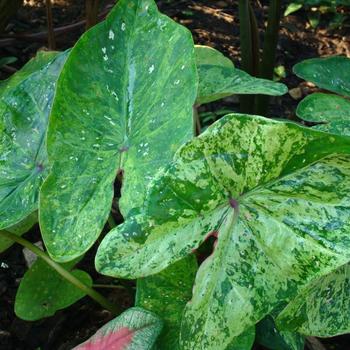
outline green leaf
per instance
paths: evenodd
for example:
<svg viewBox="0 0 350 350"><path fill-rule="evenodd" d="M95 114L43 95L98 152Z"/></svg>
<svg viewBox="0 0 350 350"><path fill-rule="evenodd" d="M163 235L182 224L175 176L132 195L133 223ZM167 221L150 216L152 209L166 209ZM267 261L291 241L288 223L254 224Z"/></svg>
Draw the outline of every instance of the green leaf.
<svg viewBox="0 0 350 350"><path fill-rule="evenodd" d="M152 311L162 318L165 324L161 335L157 342L158 348L162 350L175 350L179 348L179 336L183 310L187 302L191 299L192 293L192 289L197 269L197 263L194 255L191 255L170 266L158 274L137 280L137 286L136 305Z"/></svg>
<svg viewBox="0 0 350 350"><path fill-rule="evenodd" d="M0 230L15 225L37 210L39 190L43 180L47 174L48 166L44 139L46 130L57 78L67 54L47 53L41 52L20 71L6 81L2 82L0 86L0 209Z"/></svg>
<svg viewBox="0 0 350 350"><path fill-rule="evenodd" d="M0 230L0 232L3 231L7 231L16 235L20 236L22 235L31 229L34 224L36 224L38 220L37 212L35 211L27 217L22 221L10 227L6 228L6 230ZM0 236L0 253L4 251L14 244L15 242L12 240Z"/></svg>
<svg viewBox="0 0 350 350"><path fill-rule="evenodd" d="M284 16L287 16L297 11L303 7L303 5L299 3L293 2L289 4L286 9L284 13Z"/></svg>
<svg viewBox="0 0 350 350"><path fill-rule="evenodd" d="M255 327L250 327L245 331L233 340L231 344L225 349L227 350L251 350L254 344L255 336Z"/></svg>
<svg viewBox="0 0 350 350"><path fill-rule="evenodd" d="M324 337L330 337L350 332L350 265L346 264L335 271L315 281L305 288L282 312L277 319L277 323L279 327L287 330L296 331L309 335Z"/></svg>
<svg viewBox="0 0 350 350"><path fill-rule="evenodd" d="M274 350L303 350L305 341L303 336L295 332L283 331L277 329L274 320L271 316L266 316L263 320L259 322L256 328L256 341L261 345L269 349Z"/></svg>
<svg viewBox="0 0 350 350"><path fill-rule="evenodd" d="M66 280L44 261L39 257L31 268L25 274L17 291L15 303L15 312L18 317L25 320L30 321L38 320L42 318L54 315L56 311L66 308L80 299L86 294ZM92 278L85 272L77 269L70 272L77 278L86 285L90 287L92 284ZM75 260L73 263L63 265L67 269L71 269L76 262Z"/></svg>
<svg viewBox="0 0 350 350"><path fill-rule="evenodd" d="M339 94L345 96L350 96L350 59L342 56L333 56L333 57L309 59L297 64L293 68L294 73L303 79L311 82L315 84L319 87Z"/></svg>
<svg viewBox="0 0 350 350"><path fill-rule="evenodd" d="M160 173L149 188L144 211L113 230L104 238L98 250L95 262L97 270L104 274L126 278L136 278L156 273L185 256L198 247L210 233L219 236L214 252L200 267L197 274L192 301L187 305L182 330L182 345L184 350L201 347L208 350L226 348L232 339L264 317L280 303L293 298L307 284L348 262L350 258L350 239L348 234L350 227L350 139L305 128L292 123L275 121L255 116L235 114L227 116L211 126L199 137L188 143L178 151L172 163Z"/></svg>
<svg viewBox="0 0 350 350"><path fill-rule="evenodd" d="M137 307L129 309L113 320L109 322L96 332L96 334L82 344L74 348L74 350L91 350L114 349L143 350L151 350L151 349L162 329L162 322L155 314Z"/></svg>
<svg viewBox="0 0 350 350"><path fill-rule="evenodd" d="M235 94L262 94L275 96L279 96L284 94L288 91L287 87L283 84L268 80L256 78L243 71L236 69L231 61L218 51L212 48L204 46L196 46L195 50L196 54L196 58L199 81L198 94L196 104L201 104L208 103Z"/></svg>
<svg viewBox="0 0 350 350"><path fill-rule="evenodd" d="M178 147L192 136L192 109L196 94L196 72L193 41L190 32L167 17L159 13L153 0L120 0L106 20L83 35L73 49L60 77L48 131L48 152L53 168L41 191L40 222L46 247L52 258L58 261L67 261L82 254L90 248L99 235L107 219L112 203L114 182L117 173L123 172L122 198L119 203L124 217L132 209L142 205L146 185L158 169L169 161Z"/></svg>
<svg viewBox="0 0 350 350"><path fill-rule="evenodd" d="M313 128L323 131L343 135L350 135L350 101L342 97L333 94L315 93L308 96L299 103L296 113L301 118L306 121L313 122L320 122L324 124L314 126Z"/></svg>

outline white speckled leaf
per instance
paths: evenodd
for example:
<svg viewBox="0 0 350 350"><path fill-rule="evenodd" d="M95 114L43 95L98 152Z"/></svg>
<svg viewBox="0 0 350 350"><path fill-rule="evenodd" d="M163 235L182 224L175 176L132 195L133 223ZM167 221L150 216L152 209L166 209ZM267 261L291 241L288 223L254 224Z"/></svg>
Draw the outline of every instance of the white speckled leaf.
<svg viewBox="0 0 350 350"><path fill-rule="evenodd" d="M85 296L85 293L73 285L60 275L50 266L39 257L28 271L24 275L17 291L15 303L15 314L22 319L29 321L33 321L54 315L56 311L63 309L69 306ZM71 270L72 275L91 288L92 282L91 277L84 271L76 269L72 269L76 261L63 265L66 269Z"/></svg>
<svg viewBox="0 0 350 350"><path fill-rule="evenodd" d="M346 264L335 271L315 281L305 288L282 312L277 319L277 323L280 328L300 332L306 335L310 335L324 337L330 337L346 333L350 333L350 265Z"/></svg>
<svg viewBox="0 0 350 350"><path fill-rule="evenodd" d="M296 113L301 119L311 122L318 122L323 123L313 127L313 128L327 132L350 136L350 102L349 100L337 95L321 93L315 93L308 96L299 103Z"/></svg>
<svg viewBox="0 0 350 350"><path fill-rule="evenodd" d="M339 56L332 56L332 57L308 59L301 62L294 66L293 69L294 73L300 77L315 84L319 87L339 94L345 96L350 96L350 58Z"/></svg>
<svg viewBox="0 0 350 350"><path fill-rule="evenodd" d="M37 209L38 203L39 189L48 169L46 150L44 139L53 98L57 78L68 53L44 52L39 52L36 57L27 63L21 70L5 81L0 83L0 230L18 224Z"/></svg>
<svg viewBox="0 0 350 350"><path fill-rule="evenodd" d="M275 96L279 96L284 94L288 91L287 87L283 84L268 80L256 78L251 76L245 72L235 68L232 62L221 53L215 49L205 46L195 46L197 67L199 78L198 94L196 104L201 104L208 103L235 94L262 94Z"/></svg>
<svg viewBox="0 0 350 350"><path fill-rule="evenodd" d="M51 257L58 261L67 261L82 254L91 247L99 235L107 219L112 204L113 186L117 173L123 172L122 198L119 203L124 217L132 209L142 205L146 185L156 171L170 160L178 147L192 136L192 110L197 90L193 40L189 31L169 18L159 13L153 0L120 0L105 21L84 34L73 49L60 77L48 131L48 145L49 159L53 164L53 169L45 183L41 192L39 217L45 244Z"/></svg>
<svg viewBox="0 0 350 350"><path fill-rule="evenodd" d="M95 261L98 271L104 274L126 278L136 278L156 273L185 256L203 242L209 233L219 236L214 252L200 267L196 279L192 300L187 304L182 330L182 345L185 350L201 347L210 350L225 348L231 340L265 316L280 303L292 298L307 284L346 263L350 258L350 239L348 234L350 227L350 139L301 127L293 123L272 121L261 117L234 114L227 116L213 125L199 137L188 143L178 151L173 161L150 186L144 212L128 220L106 236L99 247Z"/></svg>

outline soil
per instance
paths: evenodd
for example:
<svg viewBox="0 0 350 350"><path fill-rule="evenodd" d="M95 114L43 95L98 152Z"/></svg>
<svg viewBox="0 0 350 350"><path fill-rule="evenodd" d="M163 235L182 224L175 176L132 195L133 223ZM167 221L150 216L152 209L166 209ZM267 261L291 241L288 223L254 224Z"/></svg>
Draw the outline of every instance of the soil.
<svg viewBox="0 0 350 350"><path fill-rule="evenodd" d="M109 313L86 297L67 309L58 312L52 317L37 322L28 322L18 319L14 313L14 301L17 288L26 269L26 263L20 246L15 245L0 256L0 350L33 350L39 348L43 350L70 349L85 340L112 317ZM332 55L346 55L350 58L350 42L349 21L345 21L342 27L334 29L329 28L331 14L323 15L319 26L315 29L311 27L308 18L310 11L303 10L282 19L276 65L285 66L286 77L281 80L292 92L280 98L271 99L270 115L291 119L295 119L295 107L302 97L315 90L313 86L297 78L292 72L293 65L307 58ZM161 0L157 2L161 11L192 30L195 43L211 46L219 50L232 59L236 66L240 66L239 40L238 1L215 1ZM0 79L5 79L22 66L40 49L45 49L47 45L45 6L43 0L28 0L0 37L0 57L11 56L17 57L17 62L0 70ZM56 50L63 50L73 46L85 29L85 0L55 0L53 7L54 28L64 27L56 36ZM122 305L125 309L133 305L134 282L118 281L98 275L93 268L94 249L92 249L78 266L90 273L96 284L114 284L122 286L117 289L102 289L101 293L107 296L110 300ZM230 98L201 107L200 113L205 117L204 123L209 123L218 118L223 110L238 110L238 101L236 97ZM350 348L350 336L343 336L322 340L326 350L344 350ZM263 32L267 1L256 1L256 13L262 36ZM102 20L115 1L101 0L99 12ZM40 240L39 228L36 226L24 236L34 242ZM122 220L116 215L117 222Z"/></svg>

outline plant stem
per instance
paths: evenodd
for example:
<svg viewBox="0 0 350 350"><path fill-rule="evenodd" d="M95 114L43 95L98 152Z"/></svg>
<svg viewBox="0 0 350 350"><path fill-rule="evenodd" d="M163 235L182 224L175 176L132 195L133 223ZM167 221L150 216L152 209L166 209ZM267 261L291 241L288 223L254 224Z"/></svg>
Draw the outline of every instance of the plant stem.
<svg viewBox="0 0 350 350"><path fill-rule="evenodd" d="M115 305L111 303L104 297L99 293L91 288L87 286L59 264L52 260L46 253L30 242L23 238L11 233L7 231L0 231L0 236L7 238L16 242L27 248L39 257L41 258L59 274L73 285L81 290L88 295L103 307L108 310L114 314L118 314L121 310Z"/></svg>
<svg viewBox="0 0 350 350"><path fill-rule="evenodd" d="M248 0L239 0L239 11L240 33L241 61L241 65L242 69L251 75L255 76L258 72L259 56L258 38L258 34L256 20L254 12ZM240 108L242 113L249 113L253 112L254 96L250 95L240 95Z"/></svg>
<svg viewBox="0 0 350 350"><path fill-rule="evenodd" d="M112 214L113 213L110 213L108 219L108 224L111 230L112 229L114 228L117 227L116 221L115 220Z"/></svg>
<svg viewBox="0 0 350 350"><path fill-rule="evenodd" d="M270 0L270 3L268 15L268 23L264 39L263 54L261 63L260 68L260 77L267 79L273 79L277 48L281 15L281 0ZM258 96L256 100L256 112L259 114L264 115L268 112L269 96Z"/></svg>
<svg viewBox="0 0 350 350"><path fill-rule="evenodd" d="M201 134L201 126L200 119L197 106L193 106L193 133L195 137Z"/></svg>
<svg viewBox="0 0 350 350"><path fill-rule="evenodd" d="M98 18L98 14L99 0L86 0L86 30L87 30L96 24L97 24Z"/></svg>
<svg viewBox="0 0 350 350"><path fill-rule="evenodd" d="M48 36L48 48L52 50L55 50L56 46L55 39L53 24L52 8L51 4L51 0L46 0L46 14L47 18Z"/></svg>
<svg viewBox="0 0 350 350"><path fill-rule="evenodd" d="M95 288L112 289L127 289L127 288L121 285L113 285L97 284L93 284L94 289Z"/></svg>

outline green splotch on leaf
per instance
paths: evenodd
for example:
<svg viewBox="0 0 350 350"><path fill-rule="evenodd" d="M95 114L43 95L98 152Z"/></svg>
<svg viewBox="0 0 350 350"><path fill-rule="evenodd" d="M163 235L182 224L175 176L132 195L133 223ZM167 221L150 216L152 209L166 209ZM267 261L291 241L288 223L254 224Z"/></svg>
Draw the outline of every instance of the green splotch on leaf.
<svg viewBox="0 0 350 350"><path fill-rule="evenodd" d="M235 94L263 94L275 96L279 96L285 94L288 90L284 84L274 82L269 80L256 78L241 70L235 68L232 62L221 53L215 49L205 46L195 46L197 67L199 78L198 94L196 103L201 104L208 103Z"/></svg>
<svg viewBox="0 0 350 350"><path fill-rule="evenodd" d="M136 305L142 307L155 313L164 321L164 328L157 342L157 349L164 350L174 350L179 349L179 339L182 316L183 311L186 304L191 298L192 294L192 289L197 269L197 262L194 255L191 255L170 266L158 274L137 280L137 286Z"/></svg>
<svg viewBox="0 0 350 350"><path fill-rule="evenodd" d="M330 337L350 332L350 264L345 264L333 272L315 281L306 287L301 293L296 296L277 318L277 322L280 328L293 331L297 331L307 335L326 337Z"/></svg>
<svg viewBox="0 0 350 350"><path fill-rule="evenodd" d="M200 347L210 350L224 348L237 336L268 314L279 304L294 297L308 284L348 262L350 258L350 239L348 235L350 227L350 195L348 189L350 185L350 139L305 128L292 123L273 121L260 117L235 114L227 116L211 126L201 136L186 144L177 152L172 163L160 172L149 188L144 211L113 230L104 238L98 250L95 263L98 270L104 274L126 278L139 278L156 273L185 256L198 247L211 232L217 232L218 238L214 253L202 263L197 273L192 301L187 304L182 329L182 346L185 350Z"/></svg>
<svg viewBox="0 0 350 350"><path fill-rule="evenodd" d="M57 79L68 53L39 52L36 57L27 63L22 69L7 80L0 83L0 229L4 229L15 225L24 220L29 215L37 210L38 204L39 189L48 171L45 141L45 135Z"/></svg>
<svg viewBox="0 0 350 350"><path fill-rule="evenodd" d="M315 93L308 96L300 102L297 108L297 115L305 121L314 122L320 122L321 124L313 126L314 129L337 134L350 136L350 101L340 96L322 93Z"/></svg>
<svg viewBox="0 0 350 350"><path fill-rule="evenodd" d="M319 87L339 94L345 96L350 96L350 59L342 56L331 56L333 57L321 58L315 58L306 60L299 63L293 67L294 73L303 79L311 82L315 84Z"/></svg>
<svg viewBox="0 0 350 350"><path fill-rule="evenodd" d="M48 131L48 144L49 160L54 166L41 191L40 222L46 247L52 258L58 261L67 261L87 251L98 237L107 219L112 204L113 186L117 173L123 172L122 198L119 202L124 217L132 209L143 204L145 187L159 167L167 163L180 145L192 137L192 109L197 89L193 41L190 32L167 17L159 13L153 0L120 0L105 21L83 35L73 49L60 77Z"/></svg>
<svg viewBox="0 0 350 350"><path fill-rule="evenodd" d="M20 318L29 321L33 321L54 315L56 311L66 308L80 299L86 294L66 280L44 261L38 258L30 269L27 271L22 279L16 295L15 304L15 313ZM92 279L87 273L81 270L76 269L71 271L71 274L89 287L92 285ZM67 269L71 269L76 261L63 265Z"/></svg>

